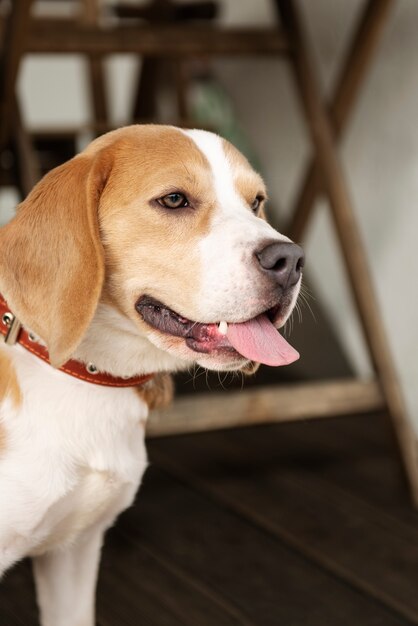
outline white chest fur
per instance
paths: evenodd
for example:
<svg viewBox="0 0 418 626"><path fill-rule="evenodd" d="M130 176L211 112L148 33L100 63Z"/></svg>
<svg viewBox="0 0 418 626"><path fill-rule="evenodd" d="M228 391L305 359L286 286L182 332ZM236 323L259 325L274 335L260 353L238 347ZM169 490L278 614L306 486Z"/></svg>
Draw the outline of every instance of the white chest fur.
<svg viewBox="0 0 418 626"><path fill-rule="evenodd" d="M0 406L0 420L8 442L0 458L0 554L3 545L10 553L8 558L3 554L4 561L15 560L28 553L33 554L71 541L81 532L94 524L109 525L120 511L131 503L146 465L143 423L147 416L147 407L134 390L104 387L80 381L53 369L31 355L19 346L11 348L1 347L11 356L21 390L21 404L16 408L6 399Z"/></svg>

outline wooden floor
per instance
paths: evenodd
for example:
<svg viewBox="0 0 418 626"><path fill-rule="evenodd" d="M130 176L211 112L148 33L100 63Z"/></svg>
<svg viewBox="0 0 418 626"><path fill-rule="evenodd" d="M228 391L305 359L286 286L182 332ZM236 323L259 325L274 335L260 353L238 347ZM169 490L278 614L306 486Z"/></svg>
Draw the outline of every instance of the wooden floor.
<svg viewBox="0 0 418 626"><path fill-rule="evenodd" d="M104 550L98 592L98 623L103 626L227 626L240 624L248 626L396 626L418 623L418 516L410 506L388 432L380 415L255 428L149 441L151 463L136 505L122 516L116 527L109 532ZM35 602L29 563L24 562L7 574L0 592L0 626L37 625Z"/></svg>

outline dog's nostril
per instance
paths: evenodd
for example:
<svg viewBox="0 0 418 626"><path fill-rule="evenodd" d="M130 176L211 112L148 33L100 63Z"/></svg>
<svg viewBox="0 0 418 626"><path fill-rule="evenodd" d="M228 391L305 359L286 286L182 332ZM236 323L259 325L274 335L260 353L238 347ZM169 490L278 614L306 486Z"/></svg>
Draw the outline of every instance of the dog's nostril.
<svg viewBox="0 0 418 626"><path fill-rule="evenodd" d="M299 272L300 272L303 267L304 267L305 261L304 257L303 256L299 258L296 265L296 271Z"/></svg>
<svg viewBox="0 0 418 626"><path fill-rule="evenodd" d="M286 269L287 261L287 259L285 258L280 258L275 264L272 269L274 270L272 271L282 271Z"/></svg>

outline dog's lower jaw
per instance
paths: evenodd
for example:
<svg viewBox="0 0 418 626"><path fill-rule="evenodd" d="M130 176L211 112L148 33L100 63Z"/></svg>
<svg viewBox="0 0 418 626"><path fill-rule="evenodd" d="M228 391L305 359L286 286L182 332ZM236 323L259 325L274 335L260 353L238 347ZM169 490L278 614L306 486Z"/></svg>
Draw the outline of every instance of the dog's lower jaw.
<svg viewBox="0 0 418 626"><path fill-rule="evenodd" d="M101 371L107 372L115 376L132 376L151 373L175 372L186 369L190 366L189 362L178 357L165 350L158 347L145 336L139 333L137 327L134 322L120 312L113 306L109 304L99 304L93 319L82 341L72 357L87 363L92 362Z"/></svg>
<svg viewBox="0 0 418 626"><path fill-rule="evenodd" d="M139 333L138 328L135 323L110 304L100 304L84 338L72 357L87 363L92 362L101 371L105 371L116 376L133 376L138 374L175 372L187 370L195 365L199 365L208 369L220 371L238 371L248 366L248 360L233 352L207 354L195 352L187 346L183 339L174 337L166 337L150 328L148 332L149 337Z"/></svg>

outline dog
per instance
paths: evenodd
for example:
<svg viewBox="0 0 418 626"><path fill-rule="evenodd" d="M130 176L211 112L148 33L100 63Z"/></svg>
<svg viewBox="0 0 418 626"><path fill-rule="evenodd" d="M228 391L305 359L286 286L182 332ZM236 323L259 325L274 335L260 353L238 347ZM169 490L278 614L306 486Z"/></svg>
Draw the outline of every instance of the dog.
<svg viewBox="0 0 418 626"><path fill-rule="evenodd" d="M268 225L263 215L267 193L262 179L234 146L211 132L153 125L135 125L113 131L93 141L82 153L47 174L20 205L13 220L0 229L0 333L0 440L0 574L26 555L32 557L41 626L93 626L97 571L104 533L121 511L131 505L147 465L143 434L149 409L167 401L171 395L170 374L197 364L208 369L251 372L256 364L287 365L299 356L278 332L292 312L300 289L304 259L302 249Z"/></svg>

